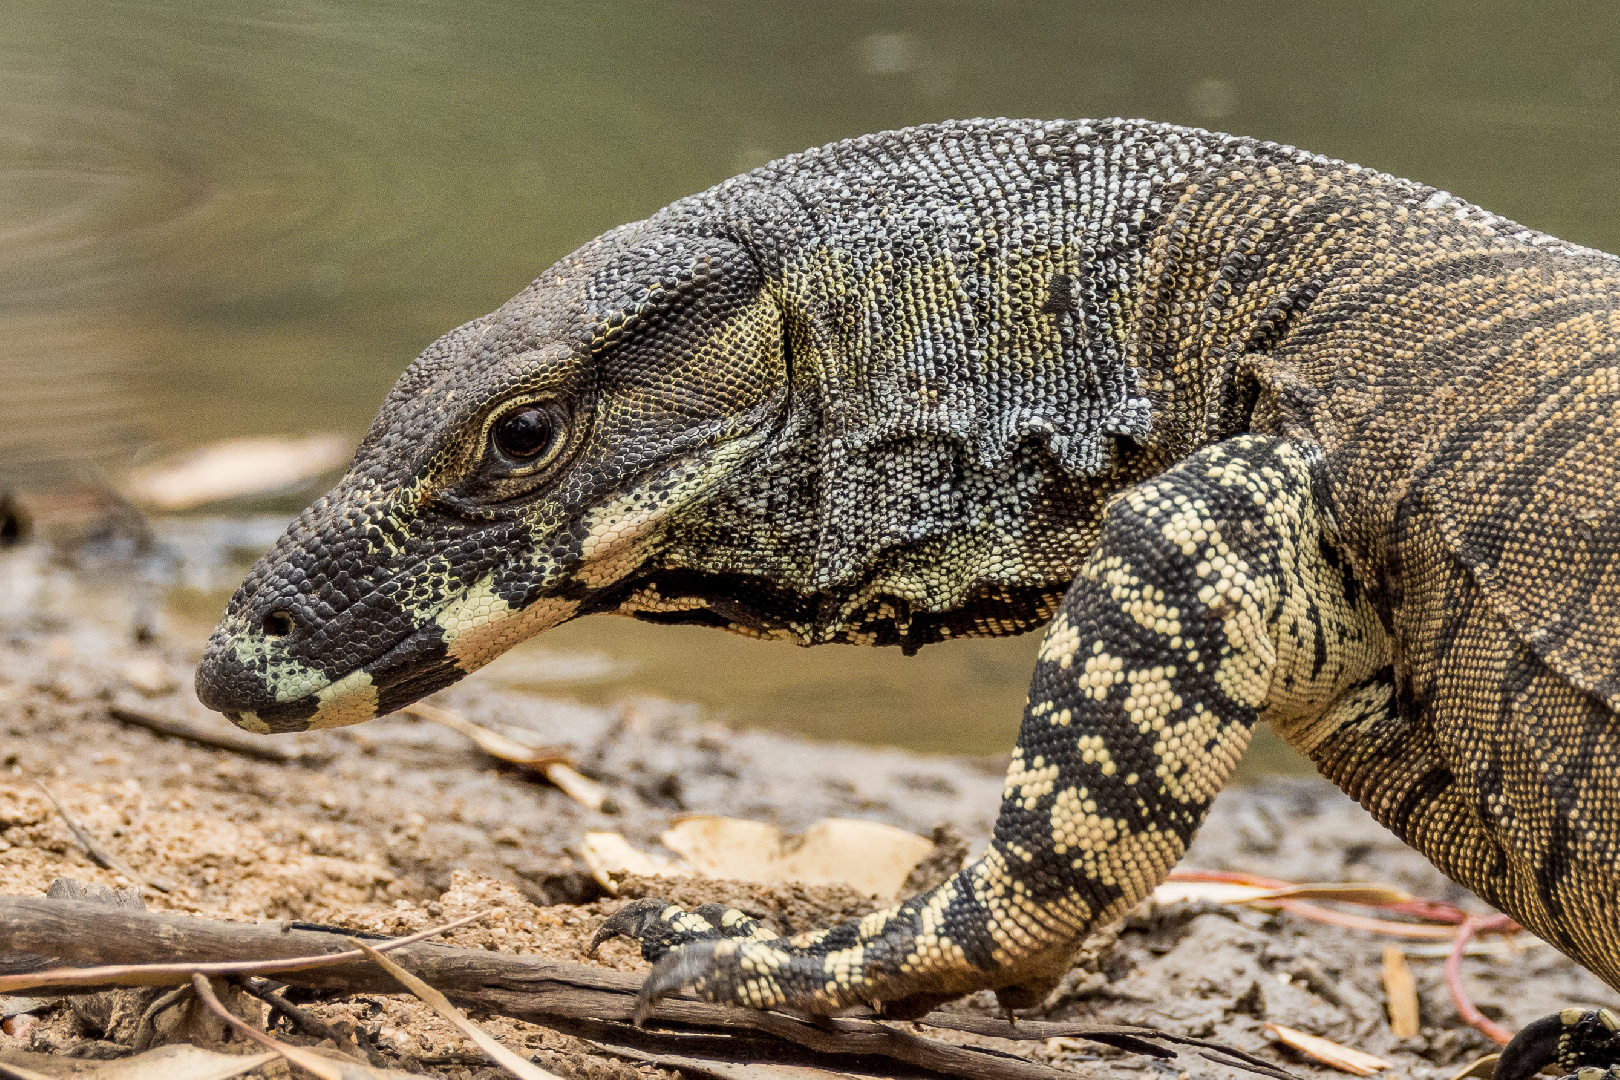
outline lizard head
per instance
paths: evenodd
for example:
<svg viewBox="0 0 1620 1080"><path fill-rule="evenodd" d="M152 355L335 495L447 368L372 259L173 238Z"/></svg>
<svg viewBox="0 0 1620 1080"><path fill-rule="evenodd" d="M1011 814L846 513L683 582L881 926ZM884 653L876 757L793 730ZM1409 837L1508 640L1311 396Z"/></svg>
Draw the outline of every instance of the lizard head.
<svg viewBox="0 0 1620 1080"><path fill-rule="evenodd" d="M715 235L680 235L644 222L613 231L566 258L498 311L455 330L429 347L394 385L341 482L295 520L235 593L196 673L200 700L251 731L287 731L356 723L401 707L473 671L516 643L583 612L617 607L606 600L660 550L672 524L769 433L785 405L787 378L781 315L754 260L740 243Z"/></svg>

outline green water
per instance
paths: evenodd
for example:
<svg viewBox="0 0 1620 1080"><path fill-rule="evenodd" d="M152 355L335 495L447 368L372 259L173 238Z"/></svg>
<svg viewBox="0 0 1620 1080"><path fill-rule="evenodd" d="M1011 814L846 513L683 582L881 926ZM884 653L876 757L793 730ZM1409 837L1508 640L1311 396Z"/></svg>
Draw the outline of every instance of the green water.
<svg viewBox="0 0 1620 1080"><path fill-rule="evenodd" d="M1620 248L1620 7L1431 2L1427 4L600 2L79 3L5 0L0 6L0 484L52 485L107 475L129 461L227 435L335 430L358 437L396 373L434 336L501 303L554 259L603 230L777 155L865 131L957 116L1145 116L1277 139L1431 182L1540 229L1610 250ZM577 690L607 696L637 691L685 696L745 721L938 749L996 749L1011 740L1034 641L950 643L908 661L895 653L766 646L713 634L594 619L551 635L546 645L636 660L636 669Z"/></svg>

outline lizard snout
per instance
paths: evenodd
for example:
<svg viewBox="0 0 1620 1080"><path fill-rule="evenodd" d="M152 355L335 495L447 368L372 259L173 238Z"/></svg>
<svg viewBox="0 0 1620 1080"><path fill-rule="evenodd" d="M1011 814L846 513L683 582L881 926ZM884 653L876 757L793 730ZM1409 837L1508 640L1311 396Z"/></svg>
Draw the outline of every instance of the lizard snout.
<svg viewBox="0 0 1620 1080"><path fill-rule="evenodd" d="M278 699L277 689L269 677L270 665L262 650L248 650L247 657L230 636L216 630L196 671L195 687L198 698L206 707L222 713L236 725L260 733L306 730L319 706L313 696L294 700Z"/></svg>

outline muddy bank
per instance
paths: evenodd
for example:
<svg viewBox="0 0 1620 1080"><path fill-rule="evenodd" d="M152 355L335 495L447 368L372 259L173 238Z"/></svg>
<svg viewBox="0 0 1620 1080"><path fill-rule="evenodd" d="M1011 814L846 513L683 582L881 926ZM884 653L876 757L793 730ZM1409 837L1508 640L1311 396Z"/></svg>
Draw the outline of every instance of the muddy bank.
<svg viewBox="0 0 1620 1080"><path fill-rule="evenodd" d="M301 919L394 934L493 906L492 919L451 933L450 942L582 961L581 946L623 899L606 896L574 853L585 829L613 829L650 848L676 813L703 812L762 819L794 831L828 815L879 820L926 835L942 823L982 850L1000 796L1002 760L946 758L829 744L702 723L685 708L650 700L595 707L464 683L436 698L474 720L568 747L581 769L608 788L619 813L593 813L527 773L494 763L449 729L401 717L278 741L301 752L294 761L266 762L157 735L114 718L120 710L230 727L199 707L188 688L199 640L168 627L116 559L71 561L26 547L0 555L0 892L38 896L59 876L122 888L131 882L91 864L35 781L43 781L100 844L145 882L148 907L236 919ZM1120 931L1099 937L1043 1012L1050 1017L1147 1024L1268 1054L1301 1075L1332 1075L1277 1047L1264 1024L1283 1024L1365 1049L1395 1063L1397 1074L1428 1080L1487 1049L1483 1038L1461 1024L1444 989L1438 947L1404 943L1420 988L1423 1033L1402 1041L1391 1034L1378 975L1385 937L1205 902L1141 908ZM1203 868L1240 870L1296 881L1375 880L1485 910L1322 781L1276 780L1223 793L1186 863ZM1601 984L1529 937L1465 961L1474 1000L1511 1028L1561 1006L1613 1000ZM372 996L309 1006L402 1068L436 1077L494 1076L460 1037L407 998ZM727 901L792 931L871 910L875 901L846 891L720 882L626 882L625 896L658 890L681 902ZM58 1005L0 1035L0 1050L106 1056L127 1051L119 1025ZM507 1044L566 1076L646 1075L571 1038L500 1018L489 1025ZM1191 1057L1167 1065L1059 1040L1016 1050L1097 1076L1186 1071L1203 1077L1239 1075ZM593 962L626 972L646 970L638 954L622 941L609 943ZM992 1012L988 994L958 1007Z"/></svg>

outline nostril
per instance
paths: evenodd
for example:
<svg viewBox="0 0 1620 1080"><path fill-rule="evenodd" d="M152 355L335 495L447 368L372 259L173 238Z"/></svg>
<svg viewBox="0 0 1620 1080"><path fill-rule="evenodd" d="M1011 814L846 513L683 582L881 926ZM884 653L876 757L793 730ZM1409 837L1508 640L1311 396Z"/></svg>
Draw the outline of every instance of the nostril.
<svg viewBox="0 0 1620 1080"><path fill-rule="evenodd" d="M295 628L295 623L291 614L287 611L278 609L266 613L262 622L264 634L269 637L282 637L291 634Z"/></svg>

